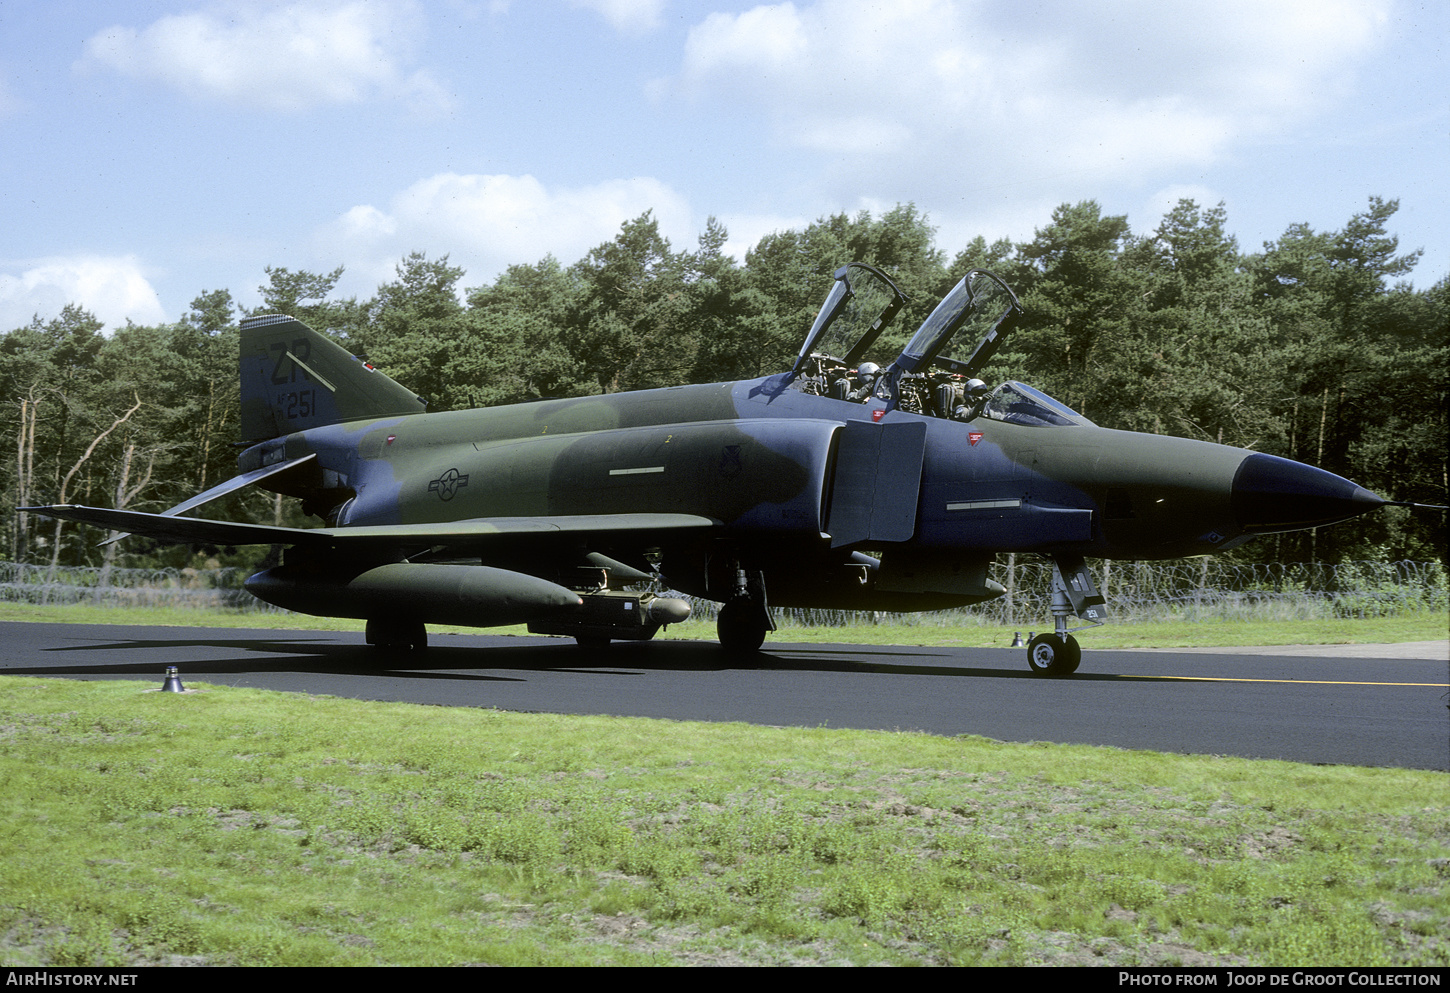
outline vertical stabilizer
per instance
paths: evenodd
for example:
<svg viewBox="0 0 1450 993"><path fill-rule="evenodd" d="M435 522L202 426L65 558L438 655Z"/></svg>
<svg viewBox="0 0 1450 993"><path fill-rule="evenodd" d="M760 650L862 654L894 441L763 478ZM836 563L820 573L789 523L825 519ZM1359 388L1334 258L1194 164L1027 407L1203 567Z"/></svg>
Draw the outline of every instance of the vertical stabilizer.
<svg viewBox="0 0 1450 993"><path fill-rule="evenodd" d="M283 314L247 318L241 322L240 380L242 441L255 442L337 422L420 413L425 409L423 399L353 355L330 338Z"/></svg>

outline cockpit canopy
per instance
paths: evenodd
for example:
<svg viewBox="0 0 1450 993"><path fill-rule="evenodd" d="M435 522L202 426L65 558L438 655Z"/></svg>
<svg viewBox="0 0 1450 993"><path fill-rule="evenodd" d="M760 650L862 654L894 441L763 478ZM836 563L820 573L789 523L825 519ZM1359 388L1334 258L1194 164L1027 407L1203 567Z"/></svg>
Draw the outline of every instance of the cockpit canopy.
<svg viewBox="0 0 1450 993"><path fill-rule="evenodd" d="M988 272L973 269L965 275L930 314L893 364L905 372L916 373L930 366L961 375L974 376L985 364L1001 335L1010 328L1009 320L1022 312L1015 296L1002 280Z"/></svg>
<svg viewBox="0 0 1450 993"><path fill-rule="evenodd" d="M982 407L980 416L993 420L1030 426L1053 426L1092 425L1091 421L1048 395L1026 384L1016 381L1007 381L998 386L990 395Z"/></svg>
<svg viewBox="0 0 1450 993"><path fill-rule="evenodd" d="M1032 426L1065 426L1092 423L1044 393L1017 381L1007 382L989 392L975 376L995 354L1002 338L1011 331L1023 310L1010 288L997 276L982 270L970 270L947 294L887 368L861 359L906 302L905 296L880 269L861 263L852 263L835 271L834 281L791 372L789 382L802 391L855 402L881 401L886 408L968 421L979 417Z"/></svg>
<svg viewBox="0 0 1450 993"><path fill-rule="evenodd" d="M851 263L835 271L832 287L820 310L792 371L793 376L798 376L813 358L853 367L906 302L906 298L891 280L877 268L861 263Z"/></svg>

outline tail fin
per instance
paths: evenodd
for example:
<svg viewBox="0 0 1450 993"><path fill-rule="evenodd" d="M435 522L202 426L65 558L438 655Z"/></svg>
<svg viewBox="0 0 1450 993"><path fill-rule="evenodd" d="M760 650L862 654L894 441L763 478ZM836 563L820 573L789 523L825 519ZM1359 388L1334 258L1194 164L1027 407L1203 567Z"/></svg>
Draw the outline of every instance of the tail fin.
<svg viewBox="0 0 1450 993"><path fill-rule="evenodd" d="M330 338L283 314L247 318L241 322L241 440L260 441L311 428L347 421L421 413L426 401L354 356Z"/></svg>

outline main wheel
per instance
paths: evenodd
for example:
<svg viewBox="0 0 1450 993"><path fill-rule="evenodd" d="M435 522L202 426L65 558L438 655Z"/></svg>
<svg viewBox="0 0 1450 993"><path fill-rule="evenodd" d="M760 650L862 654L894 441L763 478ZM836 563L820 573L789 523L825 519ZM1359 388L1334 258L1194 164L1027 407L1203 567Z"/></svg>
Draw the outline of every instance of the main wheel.
<svg viewBox="0 0 1450 993"><path fill-rule="evenodd" d="M375 619L368 619L365 629L365 640L367 644L383 649L424 651L428 647L426 628L422 622L412 621L386 621Z"/></svg>
<svg viewBox="0 0 1450 993"><path fill-rule="evenodd" d="M717 637L722 647L728 652L744 654L757 652L763 644L768 628L768 617L764 608L747 600L729 601L721 607L717 619Z"/></svg>
<svg viewBox="0 0 1450 993"><path fill-rule="evenodd" d="M1060 639L1056 634L1044 633L1033 638L1028 647L1029 665L1034 674L1045 676L1065 676L1075 672L1081 662L1081 650L1077 640L1070 635Z"/></svg>

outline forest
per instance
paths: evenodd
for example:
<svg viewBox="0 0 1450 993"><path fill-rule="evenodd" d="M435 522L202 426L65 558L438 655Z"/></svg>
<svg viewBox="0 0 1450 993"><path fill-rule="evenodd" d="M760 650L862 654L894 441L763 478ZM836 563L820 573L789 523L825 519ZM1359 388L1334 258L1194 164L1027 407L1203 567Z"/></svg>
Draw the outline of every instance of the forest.
<svg viewBox="0 0 1450 993"><path fill-rule="evenodd" d="M648 211L569 266L552 257L511 266L490 283L471 288L447 255L409 254L370 300L334 298L342 268L323 274L268 266L259 307L244 309L226 289L202 291L176 323L106 329L80 305L0 334L0 432L13 456L0 459L0 560L71 565L251 565L268 550L158 548L138 539L99 547L99 532L13 512L16 506L75 503L159 512L236 473L238 321L254 314L287 313L325 332L442 410L755 377L789 368L838 265L871 262L893 277L911 300L870 357L887 363L953 283L970 268L990 269L1017 291L1027 315L983 376L990 382L1017 378L1044 390L1103 426L1197 438L1292 458L1343 475L1393 500L1447 503L1447 379L1450 375L1450 276L1418 290L1408 281L1421 252L1401 250L1390 226L1399 202L1370 196L1367 207L1333 232L1296 224L1255 252L1244 252L1228 231L1226 209L1181 200L1153 231L1139 233L1092 201L1060 205L1029 242L974 240L948 259L926 215L908 203L877 216L840 214L763 237L740 263L723 252L728 232L712 217L693 249L674 249ZM1339 527L1260 539L1228 554L1254 561L1446 560L1445 513L1389 508ZM292 502L251 488L207 506L207 517L312 526Z"/></svg>

